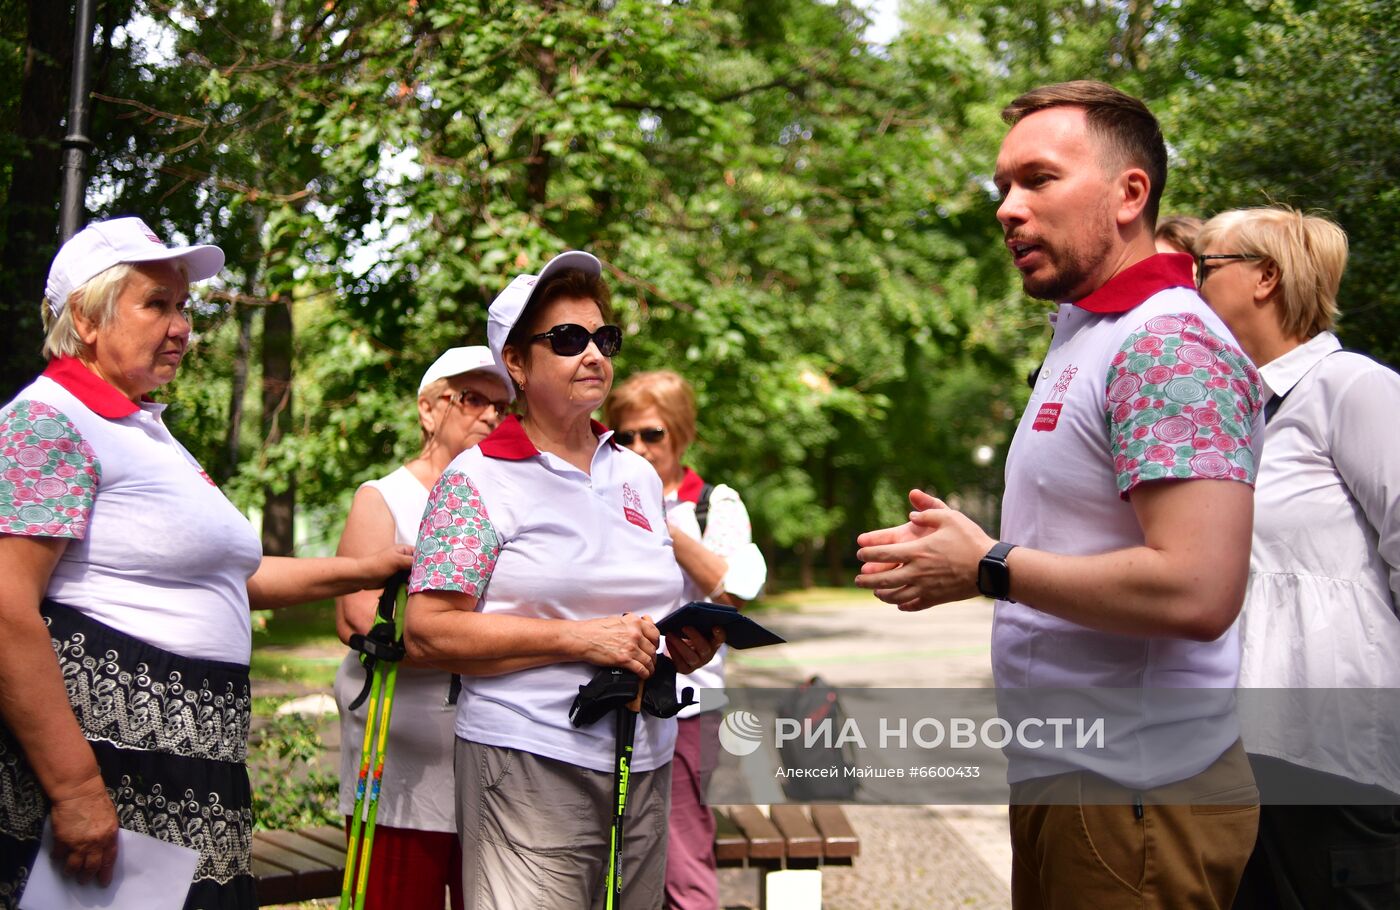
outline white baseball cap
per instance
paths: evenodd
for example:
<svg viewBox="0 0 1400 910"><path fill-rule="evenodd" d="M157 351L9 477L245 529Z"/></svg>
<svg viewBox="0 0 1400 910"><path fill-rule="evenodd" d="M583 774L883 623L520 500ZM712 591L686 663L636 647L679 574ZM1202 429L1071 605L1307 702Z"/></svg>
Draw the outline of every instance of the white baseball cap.
<svg viewBox="0 0 1400 910"><path fill-rule="evenodd" d="M450 348L442 353L423 375L418 390L420 394L431 383L437 380L476 371L484 371L500 379L509 391L511 385L508 375L503 367L497 364L490 348L481 345Z"/></svg>
<svg viewBox="0 0 1400 910"><path fill-rule="evenodd" d="M219 247L211 245L168 247L139 217L123 217L89 224L63 244L51 263L44 296L55 317L61 313L72 292L112 266L178 259L183 261L191 283L212 277L222 269L226 257Z"/></svg>
<svg viewBox="0 0 1400 910"><path fill-rule="evenodd" d="M593 277L601 275L602 264L594 255L582 251L566 251L549 260L538 275L518 274L493 301L489 308L487 332L490 349L503 374L506 373L502 352L511 331L532 300L536 289L562 270L577 269ZM515 396L514 384L508 381L507 389L512 401Z"/></svg>

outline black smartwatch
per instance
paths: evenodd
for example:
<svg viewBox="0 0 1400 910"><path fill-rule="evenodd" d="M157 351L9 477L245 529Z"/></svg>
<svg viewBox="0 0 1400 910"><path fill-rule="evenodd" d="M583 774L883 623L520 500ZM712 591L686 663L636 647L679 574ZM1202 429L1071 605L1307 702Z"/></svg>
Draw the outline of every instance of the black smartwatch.
<svg viewBox="0 0 1400 910"><path fill-rule="evenodd" d="M1010 572L1006 557L1016 546L1005 542L997 542L979 562L977 578L977 588L982 595L999 600L1009 601Z"/></svg>

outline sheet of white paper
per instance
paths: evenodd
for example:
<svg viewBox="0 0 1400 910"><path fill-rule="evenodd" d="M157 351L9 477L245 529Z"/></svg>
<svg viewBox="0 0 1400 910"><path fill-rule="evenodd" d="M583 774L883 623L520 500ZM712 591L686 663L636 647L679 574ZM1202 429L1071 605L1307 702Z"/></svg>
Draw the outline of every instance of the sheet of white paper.
<svg viewBox="0 0 1400 910"><path fill-rule="evenodd" d="M111 884L104 889L94 881L84 885L65 875L52 859L53 838L50 821L46 820L39 854L19 905L20 910L167 910L180 910L188 893L199 857L197 851L124 829L118 831L117 859Z"/></svg>

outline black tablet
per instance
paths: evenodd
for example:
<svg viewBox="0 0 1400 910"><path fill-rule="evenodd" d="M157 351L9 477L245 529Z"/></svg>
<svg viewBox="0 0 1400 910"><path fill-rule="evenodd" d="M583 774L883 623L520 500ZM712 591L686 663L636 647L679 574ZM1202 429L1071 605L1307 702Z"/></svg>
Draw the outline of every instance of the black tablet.
<svg viewBox="0 0 1400 910"><path fill-rule="evenodd" d="M744 649L784 643L785 639L770 631L732 607L713 603L690 602L658 623L657 628L665 635L681 635L685 627L692 627L707 635L716 626L724 626L727 644L738 649Z"/></svg>

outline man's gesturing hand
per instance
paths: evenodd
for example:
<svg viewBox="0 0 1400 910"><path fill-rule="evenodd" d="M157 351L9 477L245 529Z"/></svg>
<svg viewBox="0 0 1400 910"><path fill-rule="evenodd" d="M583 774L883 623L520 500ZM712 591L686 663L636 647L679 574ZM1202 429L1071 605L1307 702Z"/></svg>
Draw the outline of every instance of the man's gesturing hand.
<svg viewBox="0 0 1400 910"><path fill-rule="evenodd" d="M977 596L977 564L995 542L966 516L919 489L910 492L910 501L915 510L905 525L867 532L857 538L861 547L856 556L865 564L855 582L857 586L873 590L878 598L903 610L911 611Z"/></svg>

